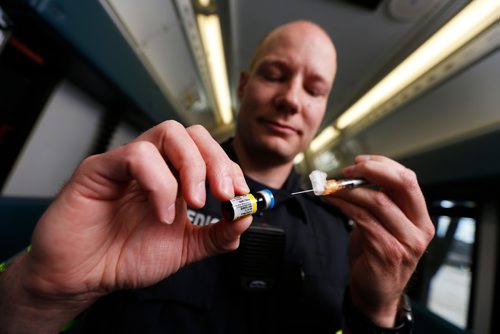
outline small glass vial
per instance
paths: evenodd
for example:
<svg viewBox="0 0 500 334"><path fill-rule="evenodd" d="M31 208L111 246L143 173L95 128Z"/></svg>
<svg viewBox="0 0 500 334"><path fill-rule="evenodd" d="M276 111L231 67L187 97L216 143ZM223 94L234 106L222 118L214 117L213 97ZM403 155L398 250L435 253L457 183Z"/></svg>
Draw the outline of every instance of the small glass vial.
<svg viewBox="0 0 500 334"><path fill-rule="evenodd" d="M229 201L222 203L221 207L223 216L225 220L230 221L236 220L240 218L248 215L252 215L263 210L274 208L275 200L274 196L269 189L264 189L254 194L249 193L245 195L235 197Z"/></svg>

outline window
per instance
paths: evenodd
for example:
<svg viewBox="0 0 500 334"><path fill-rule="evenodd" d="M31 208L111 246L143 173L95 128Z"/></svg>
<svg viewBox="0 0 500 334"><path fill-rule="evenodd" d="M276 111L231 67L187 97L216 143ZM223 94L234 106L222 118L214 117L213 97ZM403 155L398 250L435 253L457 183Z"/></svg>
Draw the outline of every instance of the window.
<svg viewBox="0 0 500 334"><path fill-rule="evenodd" d="M452 324L462 329L468 329L470 300L473 274L477 219L477 205L474 201L439 200L432 203L428 208L436 228L436 234L420 264L416 276L416 285L413 289L411 296L431 311Z"/></svg>

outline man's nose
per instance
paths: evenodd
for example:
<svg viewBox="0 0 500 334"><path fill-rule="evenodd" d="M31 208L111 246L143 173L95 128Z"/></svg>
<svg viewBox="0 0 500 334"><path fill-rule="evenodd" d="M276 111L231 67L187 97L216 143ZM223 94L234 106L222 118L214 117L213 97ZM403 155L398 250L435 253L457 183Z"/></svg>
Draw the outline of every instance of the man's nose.
<svg viewBox="0 0 500 334"><path fill-rule="evenodd" d="M300 109L300 102L301 84L299 79L293 79L284 84L276 100L277 107L280 111L292 114L297 113Z"/></svg>

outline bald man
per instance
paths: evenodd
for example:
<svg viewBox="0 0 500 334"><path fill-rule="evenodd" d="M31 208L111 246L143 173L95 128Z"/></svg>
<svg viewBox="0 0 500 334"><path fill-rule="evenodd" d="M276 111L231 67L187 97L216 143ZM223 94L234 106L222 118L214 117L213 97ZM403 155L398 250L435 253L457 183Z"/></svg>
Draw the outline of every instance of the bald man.
<svg viewBox="0 0 500 334"><path fill-rule="evenodd" d="M154 333L159 332L190 333L231 333L334 332L342 327L352 332L410 331L402 302L405 286L435 232L414 173L392 160L379 156L360 156L343 172L346 177L364 178L379 186L379 191L366 188L340 193L325 200L316 197L298 196L260 215L231 222L220 220L220 203L238 195L267 188L276 193L299 190L299 177L293 170L293 158L310 144L323 118L336 72L336 52L328 34L313 22L298 21L276 28L259 44L249 69L241 73L238 89L240 108L234 138L219 146L201 126L184 127L174 121L167 121L149 130L128 145L85 160L39 222L33 236L32 251L16 258L0 276L0 317L6 333L53 333L84 310L85 323L77 329L86 332ZM351 233L346 216L357 222Z"/></svg>

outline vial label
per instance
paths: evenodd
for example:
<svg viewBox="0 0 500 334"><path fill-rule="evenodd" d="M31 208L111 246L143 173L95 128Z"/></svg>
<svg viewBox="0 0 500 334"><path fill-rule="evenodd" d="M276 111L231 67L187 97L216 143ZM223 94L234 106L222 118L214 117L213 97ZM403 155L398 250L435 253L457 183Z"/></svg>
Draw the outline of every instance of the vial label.
<svg viewBox="0 0 500 334"><path fill-rule="evenodd" d="M254 214L257 210L257 205L255 197L251 193L246 195L240 196L234 198L230 201L234 211L234 219L236 219L248 215Z"/></svg>

